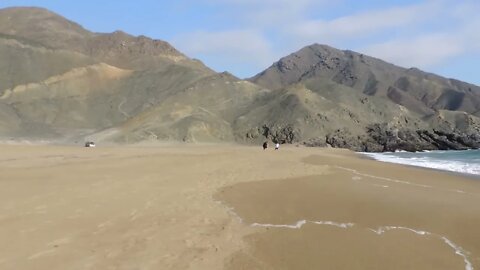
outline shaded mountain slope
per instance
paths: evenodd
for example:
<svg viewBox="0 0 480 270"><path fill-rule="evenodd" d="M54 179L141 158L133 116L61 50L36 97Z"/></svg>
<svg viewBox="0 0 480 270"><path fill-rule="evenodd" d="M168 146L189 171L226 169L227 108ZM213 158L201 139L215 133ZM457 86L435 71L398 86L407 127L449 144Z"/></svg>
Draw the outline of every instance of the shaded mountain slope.
<svg viewBox="0 0 480 270"><path fill-rule="evenodd" d="M92 140L100 142L131 143L148 141L223 142L260 143L266 140L284 143L303 143L310 146L326 146L343 147L361 151L373 151L435 149L461 149L479 147L480 113L480 90L477 86L423 72L417 69L405 69L368 56L349 51L342 51L323 45L311 45L282 59L249 81L241 80L226 72L218 74L197 60L190 59L166 42L142 36L136 37L120 31L109 33L94 33L52 12L37 8L10 8L0 10L0 139L37 139L68 143Z"/></svg>
<svg viewBox="0 0 480 270"><path fill-rule="evenodd" d="M123 143L132 143L147 140L153 141L160 140L179 140L187 142L234 142L234 130L231 124L237 117L247 112L254 100L266 95L269 91L249 82L242 81L227 73L222 73L207 76L193 82L180 90L166 96L150 108L130 118L124 123L116 127L94 134L88 138L96 140L111 140Z"/></svg>
<svg viewBox="0 0 480 270"><path fill-rule="evenodd" d="M348 86L367 95L386 97L395 103L403 105L409 109L426 115L431 114L435 110L456 110L463 111L473 114L477 114L480 107L480 87L456 80L443 78L439 76L421 71L415 68L407 69L399 67L375 58L351 51L343 51L324 45L315 44L306 47L288 56L281 59L266 70L252 78L251 81L269 88L276 89L313 78L329 79L341 85Z"/></svg>
<svg viewBox="0 0 480 270"><path fill-rule="evenodd" d="M106 96L114 95L118 88L119 80L130 75L131 71L119 69L105 64L97 64L88 66L76 68L60 75L50 77L45 80L16 86L10 89L6 89L0 99L5 111L13 111L17 119L17 128L9 128L6 136L39 137L61 135L60 129L64 129L67 134L83 129L94 129L118 122L122 116Z"/></svg>
<svg viewBox="0 0 480 270"><path fill-rule="evenodd" d="M35 82L44 80L52 76L64 73L74 68L85 66L97 63L94 59L79 53L66 50L55 50L47 48L39 44L20 39L10 36L4 35L0 35L0 91L19 85L31 82Z"/></svg>

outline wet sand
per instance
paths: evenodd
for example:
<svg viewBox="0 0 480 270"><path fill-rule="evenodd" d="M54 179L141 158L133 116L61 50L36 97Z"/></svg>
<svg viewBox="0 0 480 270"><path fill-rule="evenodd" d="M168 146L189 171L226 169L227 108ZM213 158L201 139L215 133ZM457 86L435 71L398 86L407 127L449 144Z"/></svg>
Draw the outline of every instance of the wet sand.
<svg viewBox="0 0 480 270"><path fill-rule="evenodd" d="M232 257L228 269L407 269L472 269L480 267L480 181L446 173L377 162L342 153L321 153L304 159L305 163L327 166L327 172L321 175L237 184L223 189L217 196L234 210L246 223L258 228L259 232L245 237L251 249L239 251Z"/></svg>
<svg viewBox="0 0 480 270"><path fill-rule="evenodd" d="M382 163L361 158L346 150L283 147L278 151L234 145L164 145L160 147L99 147L92 149L79 147L2 145L0 152L0 269L345 269L467 269L480 268L480 182L459 176L427 170Z"/></svg>

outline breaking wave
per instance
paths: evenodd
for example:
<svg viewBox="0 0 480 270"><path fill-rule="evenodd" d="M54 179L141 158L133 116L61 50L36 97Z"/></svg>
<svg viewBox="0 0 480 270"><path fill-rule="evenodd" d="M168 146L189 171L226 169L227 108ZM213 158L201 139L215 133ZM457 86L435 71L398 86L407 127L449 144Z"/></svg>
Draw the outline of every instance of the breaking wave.
<svg viewBox="0 0 480 270"><path fill-rule="evenodd" d="M411 152L379 153L361 153L380 161L408 165L422 167L474 175L480 175L480 150L467 150L465 151L434 151L410 153Z"/></svg>

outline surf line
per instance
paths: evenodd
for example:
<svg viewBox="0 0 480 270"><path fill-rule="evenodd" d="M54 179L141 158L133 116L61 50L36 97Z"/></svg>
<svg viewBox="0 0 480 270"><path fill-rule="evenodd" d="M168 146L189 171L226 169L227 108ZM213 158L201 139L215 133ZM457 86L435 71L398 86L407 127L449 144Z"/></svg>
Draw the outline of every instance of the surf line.
<svg viewBox="0 0 480 270"><path fill-rule="evenodd" d="M438 188L428 185L418 184L402 180L378 176L362 173L358 171L353 169L340 166L332 166L335 168L353 173L354 175L366 177L370 178L375 179L402 184L420 187L430 189L434 189L442 191L452 192L462 194L466 194L471 195L473 194L457 189L446 189ZM357 178L355 179L351 178L355 181L357 181L361 179L362 178ZM387 186L382 186L385 187L389 187Z"/></svg>
<svg viewBox="0 0 480 270"><path fill-rule="evenodd" d="M356 175L370 178L382 180L396 183L409 185L426 188L433 188L432 186L428 185L419 184L413 183L406 181L395 179L391 178L383 177L372 175L361 173L356 170L344 167L338 166L334 166L334 168L335 168L350 172Z"/></svg>
<svg viewBox="0 0 480 270"><path fill-rule="evenodd" d="M433 236L442 240L442 241L453 249L457 255L462 257L464 261L465 265L465 270L474 270L472 263L468 260L467 253L464 249L454 243L450 240L444 236L425 231L417 230L406 227L396 226L383 226L385 227L380 227L375 230L376 229L368 229L371 231L377 234L377 235L381 235L391 230L406 230L422 236Z"/></svg>
<svg viewBox="0 0 480 270"><path fill-rule="evenodd" d="M427 231L417 230L411 228L398 226L385 226L375 229L367 229L378 235L381 235L389 231L394 230L404 230L409 231L421 236L432 236L442 240L446 244L455 251L455 254L462 257L465 264L465 270L474 270L472 263L468 259L467 252L461 247L457 245L453 242L444 236L432 233ZM274 228L301 229L306 223L311 223L319 225L326 225L338 227L343 229L347 229L355 226L355 223L342 223L330 221L314 221L300 220L293 224L270 224L254 223L249 226L255 227Z"/></svg>
<svg viewBox="0 0 480 270"><path fill-rule="evenodd" d="M354 223L342 223L331 221L314 221L300 220L293 224L279 224L281 225L271 224L253 223L249 226L256 227L281 228L299 229L307 223L312 223L318 225L326 225L333 226L346 229L354 226ZM235 219L240 223L245 223L243 219L236 213L234 208L222 202L223 201L213 199L213 201L225 209L227 213Z"/></svg>
<svg viewBox="0 0 480 270"><path fill-rule="evenodd" d="M281 228L298 229L302 228L305 224L310 223L316 224L319 225L326 225L333 226L345 229L349 228L354 226L354 223L341 223L330 221L314 221L300 220L294 224L288 225L290 224L282 224L278 225L274 224L269 224L255 223L251 224L252 227L256 227L277 228Z"/></svg>
<svg viewBox="0 0 480 270"><path fill-rule="evenodd" d="M432 236L436 237L440 239L454 250L456 255L460 256L463 258L465 265L465 270L474 270L473 264L468 260L467 252L461 247L457 245L453 242L444 236L432 233L427 231L417 230L411 228L399 226L383 226L376 229L367 229L378 235L381 235L389 231L394 230L406 230L422 236ZM348 229L356 226L355 223L345 223L330 221L316 221L300 220L295 223L291 224L276 224L254 223L250 224L251 227L276 228L297 229L301 229L305 224L310 223L318 225L324 225L337 227L343 229ZM232 216L240 223L244 223L243 219L236 213L234 208L228 206L222 202L218 200L212 200L221 206L226 210L228 214Z"/></svg>
<svg viewBox="0 0 480 270"><path fill-rule="evenodd" d="M361 178L363 177L358 176L354 176L353 175L352 180L357 182L363 179ZM369 184L371 185L377 187L384 188L388 188L390 187L386 185L374 184ZM370 183L366 183L368 184Z"/></svg>

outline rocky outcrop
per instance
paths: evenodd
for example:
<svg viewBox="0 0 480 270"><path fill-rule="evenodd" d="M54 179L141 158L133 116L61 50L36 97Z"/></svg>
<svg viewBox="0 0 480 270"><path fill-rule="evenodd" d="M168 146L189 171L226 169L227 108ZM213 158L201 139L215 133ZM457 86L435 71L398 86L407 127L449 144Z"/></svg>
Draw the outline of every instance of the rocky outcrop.
<svg viewBox="0 0 480 270"><path fill-rule="evenodd" d="M284 143L290 144L300 142L300 130L293 127L289 125L285 126L277 125L273 124L269 125L266 124L260 127L252 129L245 134L245 142L247 143L255 141L260 141L269 140L273 142L277 143L286 144Z"/></svg>
<svg viewBox="0 0 480 270"><path fill-rule="evenodd" d="M386 125L375 124L368 127L366 135L358 136L354 136L345 130L338 130L334 133L326 136L326 143L334 147L351 149L356 151L367 152L392 152L400 150L409 151L440 150L458 150L475 149L480 148L480 135L473 133L469 134L453 131L449 133L436 130L399 130L394 128L390 128ZM304 145L311 146L318 146L307 141Z"/></svg>
<svg viewBox="0 0 480 270"><path fill-rule="evenodd" d="M294 127L290 126L285 126L269 125L264 125L259 129L259 133L263 135L263 137L277 143L277 142L282 144L286 143L290 143L298 142L300 138L299 134L299 130L296 130Z"/></svg>

